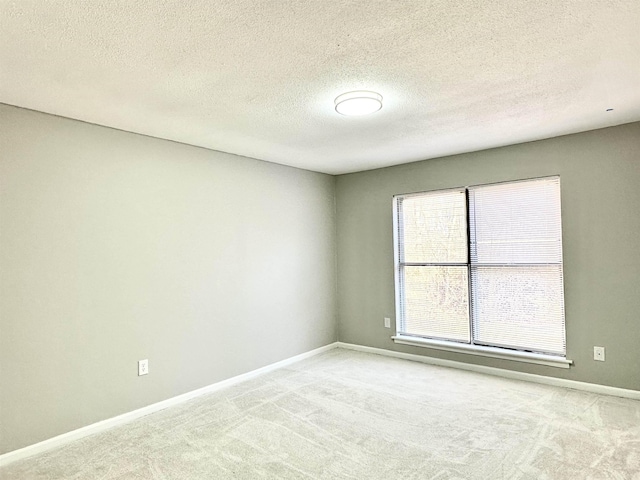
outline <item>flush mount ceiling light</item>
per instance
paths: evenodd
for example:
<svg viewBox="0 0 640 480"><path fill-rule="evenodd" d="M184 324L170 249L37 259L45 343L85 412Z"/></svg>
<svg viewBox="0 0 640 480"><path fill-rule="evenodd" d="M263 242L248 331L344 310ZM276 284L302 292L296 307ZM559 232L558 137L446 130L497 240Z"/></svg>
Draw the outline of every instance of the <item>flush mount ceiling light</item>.
<svg viewBox="0 0 640 480"><path fill-rule="evenodd" d="M335 110L340 114L348 116L357 116L370 114L382 109L382 96L377 93L369 91L351 91L338 96L335 100Z"/></svg>

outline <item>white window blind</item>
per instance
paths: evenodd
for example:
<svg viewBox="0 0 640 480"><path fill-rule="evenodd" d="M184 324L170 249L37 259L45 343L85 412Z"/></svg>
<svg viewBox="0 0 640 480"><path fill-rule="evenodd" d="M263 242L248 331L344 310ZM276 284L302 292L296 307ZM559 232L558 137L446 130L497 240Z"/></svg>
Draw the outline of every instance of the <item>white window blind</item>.
<svg viewBox="0 0 640 480"><path fill-rule="evenodd" d="M566 350L563 298L562 248L559 177L503 184L481 186L469 188L469 224L470 230L473 330L475 343L564 355Z"/></svg>
<svg viewBox="0 0 640 480"><path fill-rule="evenodd" d="M414 196L405 196L400 200L401 216L397 225L402 229L403 238L402 247L403 262L426 263L467 263L467 220L465 190L457 190L425 194Z"/></svg>
<svg viewBox="0 0 640 480"><path fill-rule="evenodd" d="M401 299L402 318L400 329L403 333L468 342L470 338L468 291L469 284L467 263L468 253L466 210L466 195L464 189L405 197L398 200L398 234L402 239L399 250L400 260L400 277L404 294Z"/></svg>
<svg viewBox="0 0 640 480"><path fill-rule="evenodd" d="M396 197L396 257L399 312L398 334L408 335L487 346L521 350L564 356L566 352L562 268L562 246L559 177L516 182L400 196Z"/></svg>

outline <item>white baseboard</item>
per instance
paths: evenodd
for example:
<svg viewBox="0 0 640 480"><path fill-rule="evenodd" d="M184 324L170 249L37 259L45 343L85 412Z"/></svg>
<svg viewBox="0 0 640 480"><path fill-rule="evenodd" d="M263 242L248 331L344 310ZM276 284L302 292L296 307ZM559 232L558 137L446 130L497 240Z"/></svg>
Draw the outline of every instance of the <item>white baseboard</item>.
<svg viewBox="0 0 640 480"><path fill-rule="evenodd" d="M331 344L306 352L240 375L164 400L118 416L100 421L95 423L4 454L0 455L0 467L24 458L50 450L90 435L107 430L169 407L180 404L198 396L216 391L254 378L264 374L338 347L338 342Z"/></svg>
<svg viewBox="0 0 640 480"><path fill-rule="evenodd" d="M595 384L539 375L461 362L419 355L400 352L383 349L340 342L336 345L341 348L375 354L414 361L440 366L449 367L508 378L561 387L601 394L626 398L640 400L640 391Z"/></svg>

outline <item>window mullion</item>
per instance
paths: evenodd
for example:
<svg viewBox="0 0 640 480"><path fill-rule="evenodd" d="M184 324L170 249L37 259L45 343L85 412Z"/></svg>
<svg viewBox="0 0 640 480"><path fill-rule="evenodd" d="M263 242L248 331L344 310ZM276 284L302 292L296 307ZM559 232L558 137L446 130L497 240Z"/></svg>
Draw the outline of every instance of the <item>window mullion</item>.
<svg viewBox="0 0 640 480"><path fill-rule="evenodd" d="M473 298L474 297L473 284L471 277L471 239L470 198L469 189L465 187L466 209L467 241L467 265L468 295L469 317L470 344L475 345L474 323Z"/></svg>
<svg viewBox="0 0 640 480"><path fill-rule="evenodd" d="M399 264L402 266L467 266L468 264L467 262L461 263L463 262L440 262L436 263L422 262L400 262Z"/></svg>

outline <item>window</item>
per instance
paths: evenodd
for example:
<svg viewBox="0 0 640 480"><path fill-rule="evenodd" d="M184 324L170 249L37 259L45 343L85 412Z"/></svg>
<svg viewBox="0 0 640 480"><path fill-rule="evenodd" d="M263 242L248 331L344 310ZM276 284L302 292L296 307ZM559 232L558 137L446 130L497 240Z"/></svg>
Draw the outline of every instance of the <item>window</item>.
<svg viewBox="0 0 640 480"><path fill-rule="evenodd" d="M564 311L559 177L546 178L397 196L394 198L396 267L397 331L396 341L409 344L412 338L421 344L465 347L480 352L513 352L522 356L522 352L530 352L531 356L564 358L566 353Z"/></svg>

